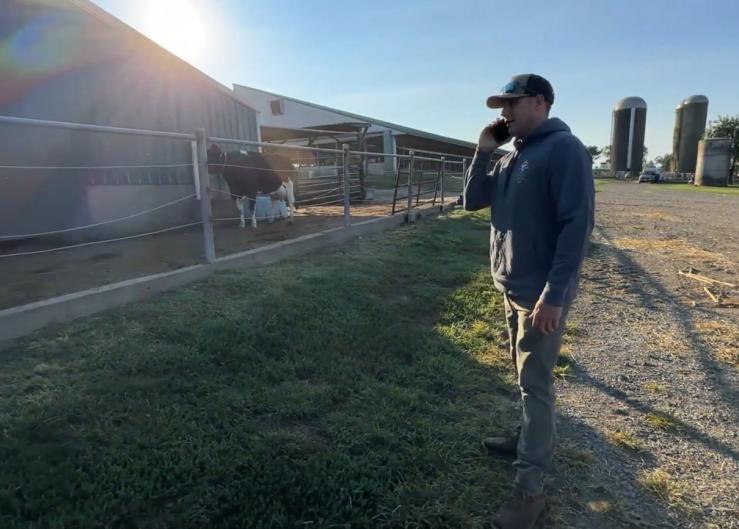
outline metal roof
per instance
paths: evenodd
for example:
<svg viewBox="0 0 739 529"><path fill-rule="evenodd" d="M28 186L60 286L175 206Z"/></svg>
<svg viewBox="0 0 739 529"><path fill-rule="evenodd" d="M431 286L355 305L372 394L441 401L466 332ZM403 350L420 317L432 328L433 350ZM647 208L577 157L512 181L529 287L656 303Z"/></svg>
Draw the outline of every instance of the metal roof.
<svg viewBox="0 0 739 529"><path fill-rule="evenodd" d="M303 139L310 139L322 137L329 137L344 136L348 134L355 134L368 127L369 123L356 124L352 123L339 123L337 124L316 127L294 128L265 125L260 126L261 130L262 140L267 142L272 141L285 141Z"/></svg>
<svg viewBox="0 0 739 529"><path fill-rule="evenodd" d="M239 87L269 95L276 98L280 98L334 113L345 115L349 118L363 122L388 128L401 133L425 138L441 142L449 143L472 149L476 147L475 143L444 136L427 132L397 124L341 110L309 102L260 89L234 83L234 88ZM326 128L322 126L319 128Z"/></svg>

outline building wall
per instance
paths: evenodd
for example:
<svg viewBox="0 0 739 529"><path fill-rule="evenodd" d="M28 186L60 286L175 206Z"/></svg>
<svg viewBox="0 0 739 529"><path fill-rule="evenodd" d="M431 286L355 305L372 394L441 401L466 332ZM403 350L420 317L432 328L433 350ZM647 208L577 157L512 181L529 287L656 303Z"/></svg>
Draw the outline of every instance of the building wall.
<svg viewBox="0 0 739 529"><path fill-rule="evenodd" d="M253 140L258 139L257 116L255 110L237 101L228 90L121 23L111 23L111 17L96 8L86 9L68 1L36 2L29 0L6 0L0 4L0 52L0 115L85 123L131 128L193 133L196 128L205 128L208 135ZM192 167L68 170L0 170L0 235L38 232L100 222L125 211L133 213L172 199L175 194L189 189L194 192ZM0 124L0 134L6 141L0 142L0 165L57 166L159 165L191 163L191 147L188 141L181 141ZM143 227L152 229L196 220L199 205L194 199L147 217ZM142 227L142 222L110 225L107 234L125 233ZM106 192L87 189L91 186L105 186Z"/></svg>

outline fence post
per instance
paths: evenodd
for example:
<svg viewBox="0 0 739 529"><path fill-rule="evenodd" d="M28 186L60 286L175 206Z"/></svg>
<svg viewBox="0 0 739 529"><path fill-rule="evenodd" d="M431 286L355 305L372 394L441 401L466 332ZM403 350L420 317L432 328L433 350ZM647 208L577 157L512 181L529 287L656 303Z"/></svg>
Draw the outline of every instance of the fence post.
<svg viewBox="0 0 739 529"><path fill-rule="evenodd" d="M191 158L193 165L194 186L195 186L196 198L199 202L201 200L200 183L200 173L198 161L198 145L196 141L191 141Z"/></svg>
<svg viewBox="0 0 739 529"><path fill-rule="evenodd" d="M198 164L201 198L200 203L204 246L206 262L210 264L215 263L215 252L211 206L211 196L210 179L208 169L206 138L205 129L199 128L195 130L197 145L197 160L193 161Z"/></svg>
<svg viewBox="0 0 739 529"><path fill-rule="evenodd" d="M413 213L412 188L412 181L414 165L414 157L415 155L413 150L410 150L409 153L410 157L409 162L409 170L407 188L407 222L410 223L414 222Z"/></svg>
<svg viewBox="0 0 739 529"><path fill-rule="evenodd" d="M343 203L344 209L343 213L344 221L344 226L347 227L351 225L350 214L350 186L349 163L349 144L342 144L343 156Z"/></svg>
<svg viewBox="0 0 739 529"><path fill-rule="evenodd" d="M467 180L467 158L463 158L462 161L462 190L461 195L464 195L464 191L466 186Z"/></svg>
<svg viewBox="0 0 739 529"><path fill-rule="evenodd" d="M445 191L444 189L445 167L445 157L441 157L440 185L440 211L443 212L444 210Z"/></svg>

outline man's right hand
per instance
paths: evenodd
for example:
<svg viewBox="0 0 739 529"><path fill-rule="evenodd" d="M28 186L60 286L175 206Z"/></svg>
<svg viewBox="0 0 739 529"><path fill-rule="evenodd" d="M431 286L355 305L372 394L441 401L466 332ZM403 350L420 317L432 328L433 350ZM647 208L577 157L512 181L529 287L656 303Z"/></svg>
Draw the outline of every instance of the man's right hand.
<svg viewBox="0 0 739 529"><path fill-rule="evenodd" d="M501 126L505 124L505 118L499 118L499 119L488 125L481 131L478 142L478 150L485 152L492 152L502 145L506 143L510 140L510 136L502 141L497 141L492 129L497 126Z"/></svg>

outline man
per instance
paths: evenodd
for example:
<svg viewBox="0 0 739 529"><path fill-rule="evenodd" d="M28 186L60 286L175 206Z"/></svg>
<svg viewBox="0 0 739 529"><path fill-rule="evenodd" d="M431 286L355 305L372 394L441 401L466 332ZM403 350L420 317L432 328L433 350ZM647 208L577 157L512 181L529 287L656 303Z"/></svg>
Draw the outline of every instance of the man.
<svg viewBox="0 0 739 529"><path fill-rule="evenodd" d="M516 368L522 401L522 417L519 433L510 437L491 437L483 440L483 446L490 452L516 454L514 492L493 517L493 525L499 529L527 529L533 527L544 507L543 476L550 469L555 439L553 372L559 354L565 318L575 295L581 266L594 222L594 188L591 159L586 149L562 120L548 116L555 97L551 84L541 76L528 74L514 76L499 95L488 97L487 107L502 109L501 118L481 132L464 191L464 208L470 212L491 206L491 231L490 246L491 268L495 286L503 293L512 360ZM488 173L492 152L514 137L513 150L496 163L492 171Z"/></svg>

